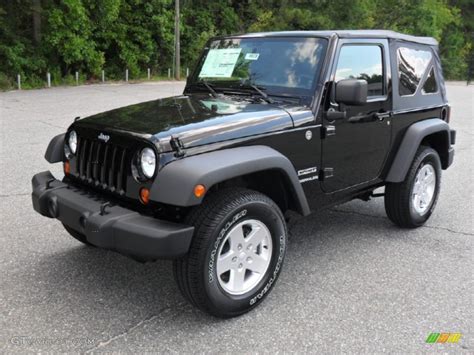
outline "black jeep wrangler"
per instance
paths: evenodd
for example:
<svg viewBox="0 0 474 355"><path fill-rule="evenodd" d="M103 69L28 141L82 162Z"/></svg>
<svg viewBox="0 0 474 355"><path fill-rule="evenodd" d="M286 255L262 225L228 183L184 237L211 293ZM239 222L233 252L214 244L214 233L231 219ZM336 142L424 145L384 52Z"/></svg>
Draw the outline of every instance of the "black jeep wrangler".
<svg viewBox="0 0 474 355"><path fill-rule="evenodd" d="M208 42L182 95L138 104L75 120L66 133L52 138L45 155L47 162L64 164L64 180L56 180L49 171L33 176L33 207L42 215L59 220L73 237L86 244L117 251L143 261L164 258L174 259L174 275L183 296L200 309L220 317L238 316L258 305L272 289L281 271L287 245L287 230L284 214L291 210L303 215L357 198L368 200L377 188L384 187L385 207L388 217L400 227L411 228L423 225L434 211L440 189L441 172L453 162L455 133L448 125L450 115L436 42L433 38L415 37L387 31L309 31L250 34L213 38Z"/></svg>

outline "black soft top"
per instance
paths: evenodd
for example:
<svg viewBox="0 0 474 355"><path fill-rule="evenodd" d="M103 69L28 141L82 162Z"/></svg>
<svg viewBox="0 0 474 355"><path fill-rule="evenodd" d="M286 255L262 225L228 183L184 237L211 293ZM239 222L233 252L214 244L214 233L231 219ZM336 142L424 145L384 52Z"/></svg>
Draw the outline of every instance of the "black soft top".
<svg viewBox="0 0 474 355"><path fill-rule="evenodd" d="M233 36L228 37L324 37L328 38L333 36L337 36L341 38L382 38L400 40L433 46L437 46L438 42L433 37L424 37L408 35L388 30L329 30L325 31L291 31L269 32L251 33Z"/></svg>

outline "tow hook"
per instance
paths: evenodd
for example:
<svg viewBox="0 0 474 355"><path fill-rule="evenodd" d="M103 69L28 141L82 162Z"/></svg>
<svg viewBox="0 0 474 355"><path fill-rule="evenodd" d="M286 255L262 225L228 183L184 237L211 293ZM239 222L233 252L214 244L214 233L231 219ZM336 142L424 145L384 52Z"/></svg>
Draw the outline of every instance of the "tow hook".
<svg viewBox="0 0 474 355"><path fill-rule="evenodd" d="M103 216L106 214L107 214L106 209L106 208L111 206L111 203L110 202L107 202L103 203L100 207L100 215Z"/></svg>

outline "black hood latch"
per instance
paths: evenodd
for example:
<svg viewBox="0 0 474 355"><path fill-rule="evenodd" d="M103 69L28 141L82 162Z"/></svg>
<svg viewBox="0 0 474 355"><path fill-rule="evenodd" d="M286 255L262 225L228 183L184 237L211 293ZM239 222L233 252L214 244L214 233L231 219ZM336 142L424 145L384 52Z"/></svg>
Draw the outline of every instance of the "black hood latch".
<svg viewBox="0 0 474 355"><path fill-rule="evenodd" d="M175 156L177 157L181 157L185 155L184 146L184 145L178 137L171 136L170 140L170 144L171 148L175 151Z"/></svg>

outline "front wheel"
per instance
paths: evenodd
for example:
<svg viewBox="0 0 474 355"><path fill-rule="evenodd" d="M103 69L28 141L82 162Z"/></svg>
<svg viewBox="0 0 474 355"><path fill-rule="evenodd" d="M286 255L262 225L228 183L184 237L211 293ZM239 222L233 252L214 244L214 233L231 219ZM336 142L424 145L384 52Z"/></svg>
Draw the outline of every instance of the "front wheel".
<svg viewBox="0 0 474 355"><path fill-rule="evenodd" d="M404 181L400 183L391 183L386 185L385 192L385 208L389 219L399 226L407 228L414 228L423 225L429 218L433 212L439 196L441 177L441 162L438 154L434 149L424 146L420 146Z"/></svg>
<svg viewBox="0 0 474 355"><path fill-rule="evenodd" d="M191 213L187 223L195 225L195 234L188 254L185 258L174 261L174 275L179 288L183 295L193 304L204 311L218 317L234 317L249 311L261 302L268 294L276 282L281 270L286 250L287 230L283 215L277 205L269 198L257 192L244 189L226 189L213 194Z"/></svg>

